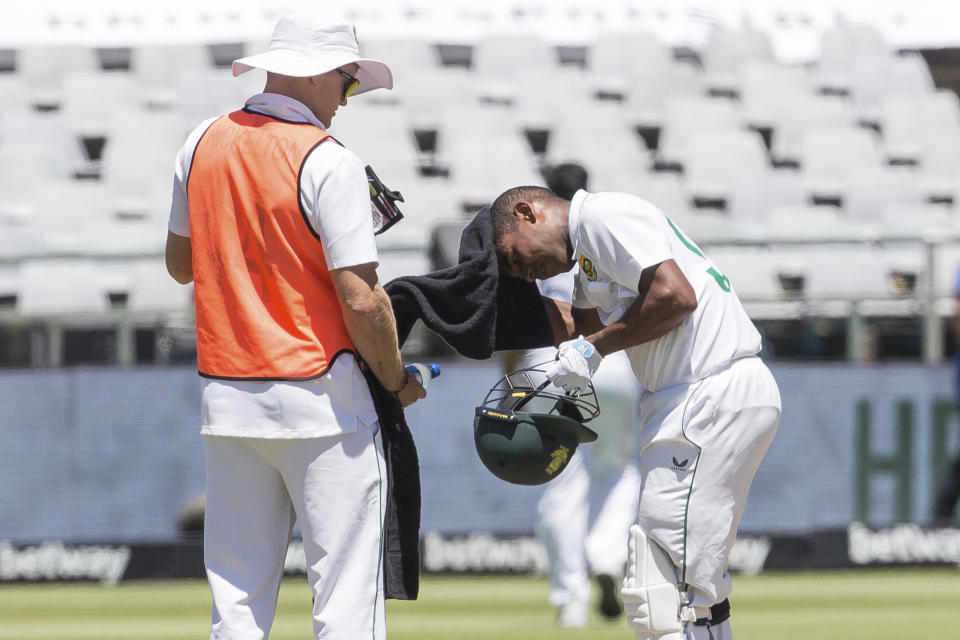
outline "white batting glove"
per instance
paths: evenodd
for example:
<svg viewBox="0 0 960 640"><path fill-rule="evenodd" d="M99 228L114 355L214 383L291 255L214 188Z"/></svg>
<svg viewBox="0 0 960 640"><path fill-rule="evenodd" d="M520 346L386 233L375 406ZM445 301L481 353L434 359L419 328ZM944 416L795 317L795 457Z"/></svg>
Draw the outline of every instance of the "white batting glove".
<svg viewBox="0 0 960 640"><path fill-rule="evenodd" d="M603 358L596 349L593 344L585 340L582 335L575 339L559 344L556 361L546 368L545 375L553 383L568 392L581 392L589 386L591 378L596 372Z"/></svg>

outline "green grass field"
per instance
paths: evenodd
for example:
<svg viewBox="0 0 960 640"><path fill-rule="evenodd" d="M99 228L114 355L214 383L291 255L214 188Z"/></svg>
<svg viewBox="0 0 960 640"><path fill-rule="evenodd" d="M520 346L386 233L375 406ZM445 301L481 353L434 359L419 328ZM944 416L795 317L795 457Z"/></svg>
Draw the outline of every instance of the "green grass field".
<svg viewBox="0 0 960 640"><path fill-rule="evenodd" d="M767 574L755 577L736 577L732 601L733 627L737 640L836 639L900 640L918 638L960 638L956 617L960 600L960 572L951 569ZM107 640L114 639L163 640L194 639L208 637L209 595L204 581L130 582L113 588L89 584L0 586L0 640ZM622 619L611 624L594 617L586 630L567 630L554 627L552 608L546 603L547 585L543 578L519 577L450 578L430 577L423 580L420 598L417 602L388 602L387 618L390 640L463 640L632 639ZM284 581L271 640L306 640L311 637L309 592L302 577Z"/></svg>

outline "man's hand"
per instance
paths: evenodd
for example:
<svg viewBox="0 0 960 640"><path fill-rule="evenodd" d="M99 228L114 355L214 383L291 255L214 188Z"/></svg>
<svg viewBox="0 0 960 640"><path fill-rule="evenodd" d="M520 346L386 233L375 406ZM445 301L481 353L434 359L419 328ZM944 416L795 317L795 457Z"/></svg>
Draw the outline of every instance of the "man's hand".
<svg viewBox="0 0 960 640"><path fill-rule="evenodd" d="M426 397L426 392L423 386L417 380L415 375L411 371L406 371L406 380L403 386L393 394L401 404L405 408L411 405L417 401Z"/></svg>
<svg viewBox="0 0 960 640"><path fill-rule="evenodd" d="M545 371L547 378L556 385L568 392L581 392L589 386L591 378L596 372L603 358L594 346L581 336L575 339L564 342L559 345L556 362L552 363Z"/></svg>

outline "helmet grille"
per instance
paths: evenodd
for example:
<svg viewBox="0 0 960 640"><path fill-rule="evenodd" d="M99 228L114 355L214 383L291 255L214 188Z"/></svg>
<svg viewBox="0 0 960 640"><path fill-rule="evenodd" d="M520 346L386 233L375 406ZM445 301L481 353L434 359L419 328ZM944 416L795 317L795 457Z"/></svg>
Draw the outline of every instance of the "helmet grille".
<svg viewBox="0 0 960 640"><path fill-rule="evenodd" d="M566 393L549 382L544 371L551 362L547 361L527 368L514 371L505 375L490 389L483 402L483 407L505 411L524 411L535 414L561 415L585 423L599 415L599 407L592 383L583 393Z"/></svg>

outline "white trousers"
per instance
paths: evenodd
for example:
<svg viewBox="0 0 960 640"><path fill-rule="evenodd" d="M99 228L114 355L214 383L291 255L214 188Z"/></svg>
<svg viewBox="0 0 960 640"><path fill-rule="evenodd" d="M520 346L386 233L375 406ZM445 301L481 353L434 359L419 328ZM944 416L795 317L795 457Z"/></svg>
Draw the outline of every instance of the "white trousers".
<svg viewBox="0 0 960 640"><path fill-rule="evenodd" d="M777 430L781 413L779 392L772 375L760 359L755 357L738 360L723 370L696 383L672 387L644 396L641 401L640 467L641 483L638 522L650 538L666 550L677 570L677 580L690 586L693 606L710 606L727 598L732 587L726 570L728 558L746 502L750 484Z"/></svg>
<svg viewBox="0 0 960 640"><path fill-rule="evenodd" d="M589 597L589 574L607 573L616 576L622 574L626 560L629 526L635 521L640 481L635 455L637 434L637 410L640 388L624 353L616 353L604 359L593 381L601 410L601 414L587 425L599 433L598 441L580 446L560 476L546 484L538 505L537 534L548 554L551 605L558 606L587 601Z"/></svg>
<svg viewBox="0 0 960 640"><path fill-rule="evenodd" d="M718 625L712 626L699 626L688 624L685 632L688 640L732 640L732 632L729 618Z"/></svg>
<svg viewBox="0 0 960 640"><path fill-rule="evenodd" d="M300 439L271 439L205 436L207 488L204 540L204 559L213 598L211 639L236 640L259 640L268 638L274 615L286 551L294 521L299 521L304 543L309 583L313 594L313 626L315 638L329 640L385 639L381 557L386 479L380 438L375 426L332 437Z"/></svg>

